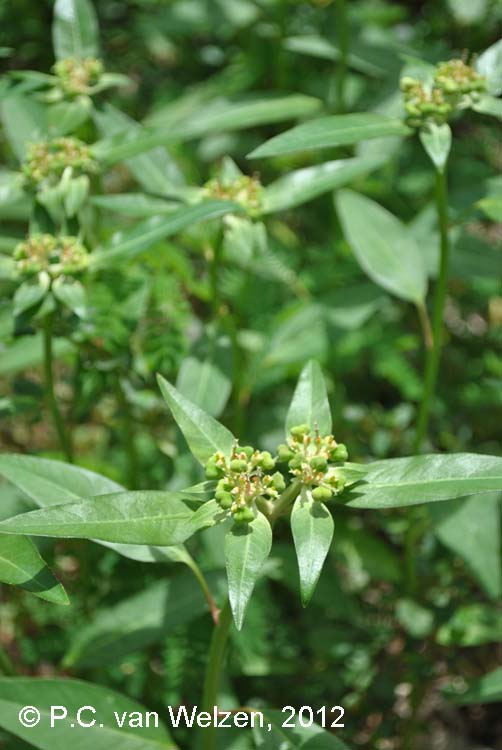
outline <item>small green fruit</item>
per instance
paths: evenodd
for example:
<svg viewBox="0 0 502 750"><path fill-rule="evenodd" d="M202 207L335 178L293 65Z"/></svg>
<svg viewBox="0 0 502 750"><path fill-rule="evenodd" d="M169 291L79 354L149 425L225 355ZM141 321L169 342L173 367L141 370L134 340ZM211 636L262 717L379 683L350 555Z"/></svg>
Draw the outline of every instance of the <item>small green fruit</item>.
<svg viewBox="0 0 502 750"><path fill-rule="evenodd" d="M324 457L320 456L314 456L310 461L311 468L317 471L325 471L327 468L327 461Z"/></svg>
<svg viewBox="0 0 502 750"><path fill-rule="evenodd" d="M230 463L230 469L235 472L242 472L246 471L247 467L247 461L246 461L242 459L233 459Z"/></svg>
<svg viewBox="0 0 502 750"><path fill-rule="evenodd" d="M255 451L255 449L251 446L243 446L238 448L239 452L243 452L249 460Z"/></svg>
<svg viewBox="0 0 502 750"><path fill-rule="evenodd" d="M207 464L205 468L205 474L207 479L217 479L221 477L222 473L221 469L212 461L210 460Z"/></svg>
<svg viewBox="0 0 502 750"><path fill-rule="evenodd" d="M270 471L275 468L275 461L269 451L261 452L259 462L260 466L266 471Z"/></svg>
<svg viewBox="0 0 502 750"><path fill-rule="evenodd" d="M303 456L301 455L295 455L292 460L289 461L288 465L290 469L299 469L301 466L303 462Z"/></svg>
<svg viewBox="0 0 502 750"><path fill-rule="evenodd" d="M277 472L273 475L272 480L272 484L274 488L275 489L279 492L280 492L284 491L286 484L285 485L285 480L283 476L280 472Z"/></svg>
<svg viewBox="0 0 502 750"><path fill-rule="evenodd" d="M310 427L307 423L292 427L290 431L291 435L295 437L302 438L310 433Z"/></svg>
<svg viewBox="0 0 502 750"><path fill-rule="evenodd" d="M233 516L235 522L240 523L248 523L254 520L254 513L252 509L248 507L244 507L246 508L241 508L236 511Z"/></svg>
<svg viewBox="0 0 502 750"><path fill-rule="evenodd" d="M330 500L332 496L332 492L330 489L320 486L312 490L312 496L315 501L320 502L325 502Z"/></svg>
<svg viewBox="0 0 502 750"><path fill-rule="evenodd" d="M284 444L280 444L278 448L278 458L279 462L286 462L291 460L295 455L288 445Z"/></svg>
<svg viewBox="0 0 502 750"><path fill-rule="evenodd" d="M345 462L348 458L348 452L346 446L340 442L331 454L331 460L335 461Z"/></svg>

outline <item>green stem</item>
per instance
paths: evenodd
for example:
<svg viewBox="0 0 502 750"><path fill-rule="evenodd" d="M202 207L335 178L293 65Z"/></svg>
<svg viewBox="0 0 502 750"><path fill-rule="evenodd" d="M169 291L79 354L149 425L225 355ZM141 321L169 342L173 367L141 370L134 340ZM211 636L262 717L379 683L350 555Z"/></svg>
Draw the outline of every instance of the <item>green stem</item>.
<svg viewBox="0 0 502 750"><path fill-rule="evenodd" d="M44 319L43 324L44 366L46 396L54 427L57 434L61 449L67 462L72 463L73 461L71 444L69 436L66 431L64 423L60 412L55 394L54 386L53 363L53 350L52 346L53 338L53 314L49 313Z"/></svg>
<svg viewBox="0 0 502 750"><path fill-rule="evenodd" d="M290 484L274 504L274 509L269 519L272 524L281 516L297 497L300 492L301 484L297 479Z"/></svg>
<svg viewBox="0 0 502 750"><path fill-rule="evenodd" d="M117 379L117 392L119 405L122 413L123 431L124 442L127 455L127 480L128 488L132 490L136 489L139 485L138 480L138 457L136 447L133 415L132 415L130 406L119 375Z"/></svg>
<svg viewBox="0 0 502 750"><path fill-rule="evenodd" d="M232 618L230 604L228 599L220 612L218 623L214 628L209 652L204 684L202 703L202 710L211 713L217 704L220 682L224 661L228 637ZM213 725L204 729L201 738L201 750L216 750L216 734L217 728Z"/></svg>
<svg viewBox="0 0 502 750"><path fill-rule="evenodd" d="M13 676L17 673L10 658L3 648L0 646L0 674L3 674L7 676Z"/></svg>
<svg viewBox="0 0 502 750"><path fill-rule="evenodd" d="M211 249L211 256L209 272L209 276L211 296L211 301L213 312L213 317L215 321L219 318L221 311L221 302L219 286L219 272L222 255L224 234L223 225L218 229L218 233Z"/></svg>
<svg viewBox="0 0 502 750"><path fill-rule="evenodd" d="M448 193L446 171L436 171L436 207L440 232L440 258L439 271L435 293L432 325L433 347L427 352L424 381L424 391L419 410L414 447L414 452L419 452L428 430L430 411L436 388L441 354L443 334L443 315L447 289L450 250L448 232Z"/></svg>
<svg viewBox="0 0 502 750"><path fill-rule="evenodd" d="M347 72L347 67L349 48L349 41L350 35L348 19L348 9L347 0L335 0L335 19L340 57L337 63L336 88L337 100L337 108L339 113L343 113L346 108L345 95Z"/></svg>
<svg viewBox="0 0 502 750"><path fill-rule="evenodd" d="M205 577L201 570L193 558L190 556L186 563L193 573L201 588L210 610L212 618L216 626L218 625L220 617L220 613L212 595Z"/></svg>

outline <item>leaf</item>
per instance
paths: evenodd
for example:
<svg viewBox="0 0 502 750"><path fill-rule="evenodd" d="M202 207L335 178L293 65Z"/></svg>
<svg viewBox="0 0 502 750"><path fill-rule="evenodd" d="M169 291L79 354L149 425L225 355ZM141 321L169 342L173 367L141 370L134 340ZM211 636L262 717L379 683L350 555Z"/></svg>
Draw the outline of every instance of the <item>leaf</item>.
<svg viewBox="0 0 502 750"><path fill-rule="evenodd" d="M403 598L397 600L395 607L396 619L411 637L422 640L428 636L432 631L434 627L434 615L432 611L411 599Z"/></svg>
<svg viewBox="0 0 502 750"><path fill-rule="evenodd" d="M483 704L502 701L502 667L498 668L476 680L469 681L464 689L459 691L455 684L445 686L443 692L448 699L456 705L464 705Z"/></svg>
<svg viewBox="0 0 502 750"><path fill-rule="evenodd" d="M12 536L0 534L0 582L18 586L46 600L56 604L69 604L69 600L63 587L55 578L41 556L37 548L31 540L23 536Z"/></svg>
<svg viewBox="0 0 502 750"><path fill-rule="evenodd" d="M479 99L472 103L471 108L475 111L481 114L486 114L497 118L498 119L502 119L502 99L486 94L482 94Z"/></svg>
<svg viewBox="0 0 502 750"><path fill-rule="evenodd" d="M85 318L87 314L86 301L86 293L84 287L79 281L61 278L55 280L52 286L52 291L57 300L81 318Z"/></svg>
<svg viewBox="0 0 502 750"><path fill-rule="evenodd" d="M36 279L32 282L27 281L21 284L16 290L13 300L13 312L14 316L18 316L33 307L39 304L45 296L49 288L49 279L47 275L44 279Z"/></svg>
<svg viewBox="0 0 502 750"><path fill-rule="evenodd" d="M334 530L334 524L332 516L324 504L314 501L311 492L302 487L301 495L295 501L291 515L291 525L298 562L302 603L305 608L312 597L320 575L333 538Z"/></svg>
<svg viewBox="0 0 502 750"><path fill-rule="evenodd" d="M477 59L475 65L477 71L487 79L487 83L488 93L494 96L499 96L502 92L502 39L500 39L484 51Z"/></svg>
<svg viewBox="0 0 502 750"><path fill-rule="evenodd" d="M445 646L475 647L487 644L498 644L502 639L502 612L494 606L479 604L472 604L456 609L450 620L442 625L437 632L436 639L439 644Z"/></svg>
<svg viewBox="0 0 502 750"><path fill-rule="evenodd" d="M64 538L78 538L128 544L140 544L166 546L181 544L195 532L211 524L211 519L200 513L194 521L199 502L182 493L155 491L138 491L134 492L122 492L91 498L83 502L58 505L29 512L8 519L0 523L0 532Z"/></svg>
<svg viewBox="0 0 502 750"><path fill-rule="evenodd" d="M53 42L56 58L61 59L73 57L78 58L99 57L98 28L98 22L94 8L90 0L56 0L54 7L54 18L52 30Z"/></svg>
<svg viewBox="0 0 502 750"><path fill-rule="evenodd" d="M171 213L179 205L160 198L156 198L139 193L125 193L123 194L104 195L92 196L90 199L90 203L102 209L115 212L133 218L144 218L156 216L162 214Z"/></svg>
<svg viewBox="0 0 502 750"><path fill-rule="evenodd" d="M19 160L24 161L27 145L41 140L47 135L47 122L45 110L34 98L15 93L4 97L0 106L0 113L3 126L10 145Z"/></svg>
<svg viewBox="0 0 502 750"><path fill-rule="evenodd" d="M349 507L360 508L390 508L403 507L424 503L432 503L479 493L502 490L502 458L487 455L460 453L450 455L436 454L390 459L375 462L365 466L364 479L342 495ZM481 504L485 501L479 497L477 502Z"/></svg>
<svg viewBox="0 0 502 750"><path fill-rule="evenodd" d="M319 363L314 360L310 360L301 372L286 418L286 429L288 433L292 427L303 424L307 424L313 429L317 426L322 436L331 434L332 426L331 414L324 377Z"/></svg>
<svg viewBox="0 0 502 750"><path fill-rule="evenodd" d="M419 304L424 301L427 290L427 277L425 265L419 249L411 235L396 217L374 201L348 190L342 190L336 194L336 205L345 236L362 268L372 281L402 299Z"/></svg>
<svg viewBox="0 0 502 750"><path fill-rule="evenodd" d="M216 201L209 200L196 205L180 208L166 217L162 216L154 217L141 223L133 230L122 233L119 240L115 243L108 246L101 247L90 256L90 267L94 269L116 267L120 264L135 257L143 251L150 248L156 243L200 222L220 217L229 212L241 210L237 204L227 201Z"/></svg>
<svg viewBox="0 0 502 750"><path fill-rule="evenodd" d="M502 595L502 574L500 512L500 494L486 495L482 500L474 496L432 506L428 509L432 519L435 534L444 545L464 559L467 565L488 595L496 600Z"/></svg>
<svg viewBox="0 0 502 750"><path fill-rule="evenodd" d="M399 119L387 117L377 113L355 113L357 114L337 115L318 119L297 126L269 140L249 154L247 158L259 158L275 156L296 152L351 145L369 139L390 136L408 135L412 132Z"/></svg>
<svg viewBox="0 0 502 750"><path fill-rule="evenodd" d="M32 336L27 336L14 340L7 349L0 349L0 374L3 375L16 373L31 367L37 367L42 363L44 354L43 351L43 338L41 332ZM55 359L60 358L74 351L74 345L67 338L56 338L53 342L53 354Z"/></svg>
<svg viewBox="0 0 502 750"><path fill-rule="evenodd" d="M112 606L98 610L88 623L72 635L72 640L63 661L64 668L77 666L85 668L113 664L132 653L162 640L175 629L190 622L207 611L207 604L198 583L189 571L184 571L166 580L158 581L150 585L139 593L129 597Z"/></svg>
<svg viewBox="0 0 502 750"><path fill-rule="evenodd" d="M179 392L213 417L219 416L223 411L230 395L232 386L231 380L227 375L218 365L209 354L206 358L202 359L192 356L187 357L182 361L178 374L176 386Z"/></svg>
<svg viewBox="0 0 502 750"><path fill-rule="evenodd" d="M436 168L438 172L443 172L446 166L451 148L452 140L452 132L447 122L439 125L431 121L426 127L422 127L419 132L419 137L426 152Z"/></svg>
<svg viewBox="0 0 502 750"><path fill-rule="evenodd" d="M337 189L348 184L358 178L379 167L383 162L382 158L376 157L372 158L357 158L336 160L290 172L269 185L263 192L263 201L262 212L267 214L285 210L305 203L328 191Z"/></svg>
<svg viewBox="0 0 502 750"><path fill-rule="evenodd" d="M182 395L179 391L160 375L157 376L160 389L171 411L173 416L184 436L190 450L195 457L204 465L208 460L215 452L220 451L229 457L236 439L231 432L199 407Z"/></svg>
<svg viewBox="0 0 502 750"><path fill-rule="evenodd" d="M262 567L270 553L272 542L272 532L269 522L262 513L258 512L256 517L250 524L241 524L235 523L225 537L225 550L229 597L234 620L237 629L241 630L245 615L246 609Z"/></svg>
<svg viewBox="0 0 502 750"><path fill-rule="evenodd" d="M0 726L40 750L67 750L72 747L82 750L166 750L175 750L175 746L162 722L156 727L151 723L150 727L128 726L127 717L121 729L114 713L121 719L124 713L140 712L141 716L146 716L146 707L108 688L79 680L14 677L10 678L0 678ZM19 713L24 706L36 706L41 714L41 722L36 726L24 727L19 720ZM51 728L51 706L66 706L68 714L66 720L55 721ZM97 722L92 728L79 726L76 714L80 708L90 706L95 709L95 714L88 710L81 712L81 722L90 723L93 719Z"/></svg>
<svg viewBox="0 0 502 750"><path fill-rule="evenodd" d="M348 750L347 746L333 734L314 723L310 728L299 726L298 718L294 717L289 720L290 712L285 712L267 709L260 709L264 716L264 728L260 727L258 721L254 721L253 732L257 747L262 750ZM330 725L340 717L340 726L343 726L343 717L337 712L327 709L326 718ZM295 727L291 728L283 726L288 719L288 724L295 723Z"/></svg>

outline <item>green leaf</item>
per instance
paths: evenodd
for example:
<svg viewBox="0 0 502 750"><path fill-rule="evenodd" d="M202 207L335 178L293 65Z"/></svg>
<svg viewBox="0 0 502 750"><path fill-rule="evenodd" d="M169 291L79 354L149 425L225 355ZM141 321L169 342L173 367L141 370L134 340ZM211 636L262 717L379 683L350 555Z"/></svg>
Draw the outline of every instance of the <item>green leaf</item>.
<svg viewBox="0 0 502 750"><path fill-rule="evenodd" d="M28 144L42 140L47 134L47 124L46 111L34 98L15 93L4 97L0 106L0 113L2 122L8 141L17 157L20 161L24 160Z"/></svg>
<svg viewBox="0 0 502 750"><path fill-rule="evenodd" d="M42 558L37 548L31 540L23 536L11 536L0 534L0 582L18 586L52 603L68 605L69 601L63 586L57 581Z"/></svg>
<svg viewBox="0 0 502 750"><path fill-rule="evenodd" d="M126 193L124 194L103 195L93 196L90 199L90 203L102 209L118 213L133 218L146 218L156 216L163 214L170 213L179 206L177 204L160 198L156 198L139 193Z"/></svg>
<svg viewBox="0 0 502 750"><path fill-rule="evenodd" d="M478 72L482 75L486 77L488 86L488 92L494 96L499 96L502 92L502 39L500 39L483 52L477 59L475 66Z"/></svg>
<svg viewBox="0 0 502 750"><path fill-rule="evenodd" d="M262 212L266 214L278 212L303 204L328 191L340 188L358 178L379 167L384 162L380 157L368 158L356 158L336 160L290 172L271 184L264 190Z"/></svg>
<svg viewBox="0 0 502 750"><path fill-rule="evenodd" d="M450 620L441 626L438 631L436 637L437 642L443 646L475 647L490 644L499 644L502 639L502 612L493 605L471 604L456 609Z"/></svg>
<svg viewBox="0 0 502 750"><path fill-rule="evenodd" d="M427 290L427 277L425 265L419 249L411 235L396 217L381 206L368 198L348 190L343 190L336 194L336 205L345 236L362 268L373 282L402 299L419 304L424 301Z"/></svg>
<svg viewBox="0 0 502 750"><path fill-rule="evenodd" d="M482 94L479 99L474 102L471 106L472 109L478 113L492 116L498 119L502 119L502 101L500 98L486 94Z"/></svg>
<svg viewBox="0 0 502 750"><path fill-rule="evenodd" d="M235 440L231 432L212 417L184 396L162 376L158 375L158 381L160 389L193 455L204 465L216 451L222 451L225 455L230 456Z"/></svg>
<svg viewBox="0 0 502 750"><path fill-rule="evenodd" d="M148 727L128 726L129 715L137 719L139 714L145 717L147 709L141 704L107 688L80 680L15 677L11 678L0 678L0 726L40 750L67 750L72 747L82 750L166 750L175 750L175 746L162 722L156 727L152 724ZM36 706L42 716L38 726L24 727L19 720L19 713L24 706ZM66 720L56 721L51 728L51 706L66 706L68 714ZM88 723L95 719L97 723L91 728L78 726L77 711L83 706L92 706L96 713L83 710L80 721ZM118 724L117 717L121 721L125 718L122 729Z"/></svg>
<svg viewBox="0 0 502 750"><path fill-rule="evenodd" d="M50 106L47 113L48 123L52 137L61 136L72 135L89 117L92 110L92 100L88 97L83 96L73 101L67 101L59 102Z"/></svg>
<svg viewBox="0 0 502 750"><path fill-rule="evenodd" d="M54 18L52 30L53 42L56 58L61 59L73 57L78 58L99 57L98 28L98 22L94 8L90 0L56 0L54 7Z"/></svg>
<svg viewBox="0 0 502 750"><path fill-rule="evenodd" d="M240 631L244 620L246 609L263 565L270 553L272 542L272 532L269 522L262 513L258 512L256 517L250 524L241 524L235 523L225 537L225 550L229 597L235 625Z"/></svg>
<svg viewBox="0 0 502 750"><path fill-rule="evenodd" d="M383 508L404 507L424 503L432 503L479 493L502 490L502 458L487 455L460 453L449 455L435 454L383 460L367 465L363 480L344 492L342 496L348 506L356 508ZM482 504L485 498L478 498L477 502Z"/></svg>
<svg viewBox="0 0 502 750"><path fill-rule="evenodd" d="M214 201L210 200L196 205L181 208L172 212L168 217L162 216L154 217L143 222L130 231L122 233L117 241L113 244L99 248L90 257L90 267L94 269L116 267L125 261L130 260L143 251L150 248L156 243L200 222L220 217L229 212L241 210L237 204L227 201Z"/></svg>
<svg viewBox="0 0 502 750"><path fill-rule="evenodd" d="M444 123L440 125L431 122L426 126L422 127L419 132L419 137L426 152L436 168L438 172L443 172L446 166L451 148L452 140L452 133L448 124Z"/></svg>
<svg viewBox="0 0 502 750"><path fill-rule="evenodd" d="M311 492L303 487L300 495L296 500L291 515L291 525L298 562L302 603L305 608L312 597L320 575L333 538L334 530L334 522L331 514L324 504L314 501Z"/></svg>
<svg viewBox="0 0 502 750"><path fill-rule="evenodd" d="M55 280L52 286L52 291L57 300L81 318L85 318L87 314L86 301L86 294L83 285L78 281L61 277Z"/></svg>
<svg viewBox="0 0 502 750"><path fill-rule="evenodd" d="M412 599L404 598L397 600L395 607L396 619L410 636L421 640L427 637L432 631L434 627L434 615L432 611Z"/></svg>
<svg viewBox="0 0 502 750"><path fill-rule="evenodd" d="M13 302L13 314L17 316L39 304L45 296L49 288L49 278L46 276L36 280L22 283L17 289L14 295Z"/></svg>
<svg viewBox="0 0 502 750"><path fill-rule="evenodd" d="M42 363L44 354L43 345L43 337L41 333L31 336L25 336L13 341L7 349L1 349L0 366L0 375L13 374L29 368L38 366ZM60 358L74 351L74 345L67 338L56 338L53 342L53 351L55 359Z"/></svg>
<svg viewBox="0 0 502 750"><path fill-rule="evenodd" d="M502 667L500 667L476 680L473 680L467 683L463 690L459 690L455 684L450 685L446 685L443 691L446 697L452 702L457 705L464 705L483 704L502 701Z"/></svg>
<svg viewBox="0 0 502 750"><path fill-rule="evenodd" d="M186 357L181 363L176 384L177 388L180 393L213 417L219 416L223 411L230 395L232 386L231 380L225 372L218 365L219 360L210 353L203 360L193 356Z"/></svg>
<svg viewBox="0 0 502 750"><path fill-rule="evenodd" d="M292 427L303 424L307 424L313 429L317 426L322 436L331 434L332 426L331 414L324 377L319 363L314 360L310 360L301 372L286 418L286 429L288 433Z"/></svg>
<svg viewBox="0 0 502 750"><path fill-rule="evenodd" d="M501 557L500 494L486 495L482 500L474 496L432 506L428 509L432 519L435 534L442 543L456 554L462 557L487 594L497 600L502 594L502 562Z"/></svg>
<svg viewBox="0 0 502 750"><path fill-rule="evenodd" d="M259 158L275 156L296 152L351 145L365 140L387 136L409 135L411 131L399 119L387 117L377 113L355 113L357 114L337 115L314 120L297 126L269 140L249 154L247 158Z"/></svg>
<svg viewBox="0 0 502 750"><path fill-rule="evenodd" d="M264 716L264 728L259 727L259 722L255 721L253 732L257 747L261 750L319 750L348 750L347 746L332 733L323 729L315 723L310 727L303 727L299 724L297 716L290 719L290 713L267 709L260 709ZM343 713L327 708L326 713L326 721L330 725L338 720L341 727L344 723ZM285 721L289 724L295 724L294 728L284 727ZM308 716L304 719L309 720Z"/></svg>
<svg viewBox="0 0 502 750"><path fill-rule="evenodd" d="M211 519L201 513L194 519L200 503L186 494L157 491L118 492L103 496L93 497L83 502L58 505L29 512L8 519L0 523L0 532L64 538L79 538L127 544L140 544L166 546L181 544L197 531L211 524Z"/></svg>
<svg viewBox="0 0 502 750"><path fill-rule="evenodd" d="M199 585L191 572L184 571L168 579L155 582L139 593L121 601L116 605L98 610L89 622L72 635L72 640L63 661L64 668L77 666L85 668L113 664L132 653L164 639L170 632L207 612L207 604Z"/></svg>

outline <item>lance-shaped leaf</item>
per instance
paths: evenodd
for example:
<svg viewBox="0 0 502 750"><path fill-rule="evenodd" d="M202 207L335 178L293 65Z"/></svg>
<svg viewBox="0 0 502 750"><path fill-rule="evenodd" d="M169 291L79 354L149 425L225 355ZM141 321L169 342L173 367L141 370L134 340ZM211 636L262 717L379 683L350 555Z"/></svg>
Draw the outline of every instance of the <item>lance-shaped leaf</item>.
<svg viewBox="0 0 502 750"><path fill-rule="evenodd" d="M357 114L338 115L317 119L297 126L267 141L249 154L247 158L256 158L269 157L298 152L350 145L370 139L388 136L408 135L412 132L400 119L387 117L377 113L355 113Z"/></svg>
<svg viewBox="0 0 502 750"><path fill-rule="evenodd" d="M502 458L488 455L461 453L449 455L435 454L383 460L368 465L362 479L342 495L348 506L356 508L384 508L403 507L425 503L437 502L476 494L502 490ZM477 502L483 503L484 499L480 497Z"/></svg>
<svg viewBox="0 0 502 750"><path fill-rule="evenodd" d="M88 0L56 0L54 7L54 18L52 30L54 50L57 58L61 59L74 57L78 58L95 57L99 56L98 31L98 23L92 2Z"/></svg>
<svg viewBox="0 0 502 750"><path fill-rule="evenodd" d="M381 166L384 160L378 156L335 160L289 172L268 186L263 192L263 199L262 212L267 214L289 209L309 201L326 192L343 187L360 177Z"/></svg>
<svg viewBox="0 0 502 750"><path fill-rule="evenodd" d="M131 231L122 233L118 241L95 251L91 256L91 269L116 267L122 262L130 260L160 241L200 222L220 217L227 213L241 210L237 204L227 201L216 201L209 200L196 205L182 207L167 216L153 217L142 222Z"/></svg>
<svg viewBox="0 0 502 750"><path fill-rule="evenodd" d="M256 517L250 524L241 524L235 523L225 537L225 550L229 597L234 620L238 630L242 629L246 609L263 565L270 553L272 542L272 532L269 522L259 511Z"/></svg>
<svg viewBox="0 0 502 750"><path fill-rule="evenodd" d="M422 128L419 133L419 137L426 152L436 168L439 172L443 172L446 166L451 147L452 139L452 134L451 129L447 123L438 125L432 121Z"/></svg>
<svg viewBox="0 0 502 750"><path fill-rule="evenodd" d="M15 536L0 534L0 582L18 586L48 601L58 604L69 604L69 600L63 587L55 578L41 556L37 548L29 538L22 536Z"/></svg>
<svg viewBox="0 0 502 750"><path fill-rule="evenodd" d="M123 544L140 544L166 546L181 544L197 531L212 524L212 514L207 512L200 513L194 518L202 505L185 494L157 491L123 492L89 499L83 502L53 506L12 517L0 523L0 532L25 534L50 537L94 539Z"/></svg>
<svg viewBox="0 0 502 750"><path fill-rule="evenodd" d="M303 424L307 424L313 429L317 426L321 435L327 435L331 433L332 427L332 420L325 382L320 365L317 361L311 359L301 372L286 418L286 431L288 432L292 427Z"/></svg>
<svg viewBox="0 0 502 750"><path fill-rule="evenodd" d="M419 249L411 235L396 217L377 203L352 191L344 190L336 193L336 204L345 237L363 270L375 283L400 298L422 305L427 289L427 277L425 265Z"/></svg>
<svg viewBox="0 0 502 750"><path fill-rule="evenodd" d="M260 722L255 721L253 725L253 732L258 750L276 750L280 748L286 750L348 750L347 746L332 733L315 724L309 727L301 726L297 717L290 718L288 713L263 708L264 726L260 727ZM326 722L335 728L337 722L341 728L344 724L343 710L338 707L326 710ZM286 719L289 726L284 726ZM309 720L308 715L305 720Z"/></svg>
<svg viewBox="0 0 502 750"><path fill-rule="evenodd" d="M138 718L146 716L147 709L141 704L105 687L78 680L15 677L0 679L0 726L40 750L67 750L71 747L81 750L166 750L175 750L176 747L163 723L138 726ZM40 722L35 726L23 726L19 719L20 711L27 706L36 706L40 713ZM65 706L68 717L51 725L51 706ZM81 726L77 719L77 713L81 707L89 707L80 714L81 721L89 724L94 720L95 724L87 727ZM137 719L133 726L129 725L128 718Z"/></svg>
<svg viewBox="0 0 502 750"><path fill-rule="evenodd" d="M208 414L181 394L177 389L161 376L157 375L160 389L193 455L204 465L216 451L221 451L226 455L230 455L235 439L231 432Z"/></svg>
<svg viewBox="0 0 502 750"><path fill-rule="evenodd" d="M477 71L487 79L488 92L494 96L499 96L502 92L502 39L499 39L478 57L475 64Z"/></svg>
<svg viewBox="0 0 502 750"><path fill-rule="evenodd" d="M1 120L8 140L13 150L20 161L24 159L28 144L42 140L47 135L47 118L45 109L34 98L15 93L3 98L0 108Z"/></svg>
<svg viewBox="0 0 502 750"><path fill-rule="evenodd" d="M301 597L303 606L307 606L313 594L318 581L333 538L334 530L334 522L331 514L324 504L315 501L312 497L312 493L303 487L301 493L296 500L293 507L290 520L299 568Z"/></svg>

